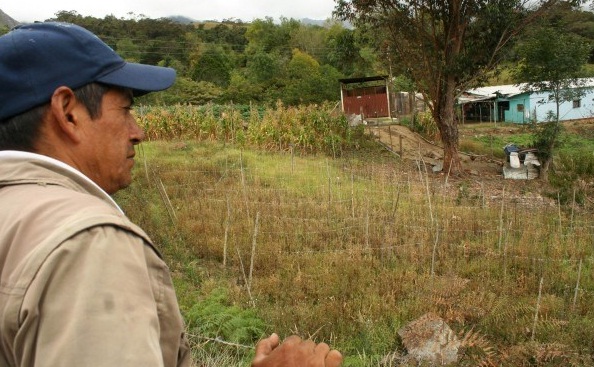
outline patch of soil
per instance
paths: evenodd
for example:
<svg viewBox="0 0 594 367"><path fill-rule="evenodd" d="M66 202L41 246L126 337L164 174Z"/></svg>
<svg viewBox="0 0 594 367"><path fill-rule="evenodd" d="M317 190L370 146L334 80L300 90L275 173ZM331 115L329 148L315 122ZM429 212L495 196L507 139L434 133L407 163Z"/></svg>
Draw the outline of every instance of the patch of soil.
<svg viewBox="0 0 594 367"><path fill-rule="evenodd" d="M527 180L512 180L503 178L503 169L504 161L485 156L474 156L461 153L460 157L465 175L461 177L450 176L447 172L437 170L443 160L443 148L435 143L428 141L418 134L401 125L376 125L367 127L368 131L376 137L377 141L406 161L411 161L411 169L418 169L420 163L425 163L431 178L442 180L444 193L455 196L460 195L460 190L465 190L464 195L485 197L485 201L493 203L498 202L504 197L506 201L511 201L521 205L530 207L555 206L556 202L543 194L546 188L546 183L539 179ZM436 171L431 170L436 166Z"/></svg>
<svg viewBox="0 0 594 367"><path fill-rule="evenodd" d="M428 141L418 134L410 130L408 127L400 125L390 125L386 126L374 126L368 127L370 133L374 135L378 141L388 149L399 155L404 160L420 161L433 167L438 167L443 161L443 148L435 143ZM464 171L470 175L484 178L499 179L503 179L502 173L503 161L498 160L483 156L476 156L460 153L460 157Z"/></svg>

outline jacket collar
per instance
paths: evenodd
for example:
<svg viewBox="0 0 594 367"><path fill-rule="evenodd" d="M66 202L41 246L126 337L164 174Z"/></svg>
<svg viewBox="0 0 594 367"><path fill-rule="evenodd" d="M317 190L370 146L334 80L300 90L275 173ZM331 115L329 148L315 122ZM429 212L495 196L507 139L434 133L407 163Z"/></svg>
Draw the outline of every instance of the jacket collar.
<svg viewBox="0 0 594 367"><path fill-rule="evenodd" d="M94 182L82 173L74 168L60 161L50 157L34 153L19 151L0 151L0 187L10 185L30 183L45 184L53 184L67 187L77 191L86 192L99 198L109 203L123 213L121 209L109 194L108 194Z"/></svg>

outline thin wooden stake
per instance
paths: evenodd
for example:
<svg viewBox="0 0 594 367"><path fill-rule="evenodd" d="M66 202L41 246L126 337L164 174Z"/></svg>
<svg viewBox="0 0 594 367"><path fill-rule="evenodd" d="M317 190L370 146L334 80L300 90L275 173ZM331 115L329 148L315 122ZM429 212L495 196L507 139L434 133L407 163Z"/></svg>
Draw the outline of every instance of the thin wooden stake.
<svg viewBox="0 0 594 367"><path fill-rule="evenodd" d="M332 195L331 178L330 169L328 160L326 160L327 175L328 181L328 205L330 209L330 207L332 200Z"/></svg>
<svg viewBox="0 0 594 367"><path fill-rule="evenodd" d="M251 256L250 262L249 279L249 286L251 289L252 282L252 278L256 248L257 238L259 222L259 211L258 213L257 211L255 220L254 231L252 239L252 243Z"/></svg>
<svg viewBox="0 0 594 367"><path fill-rule="evenodd" d="M167 194L167 193L161 179L159 179L159 185L160 183L159 190L160 194L172 221L175 225L177 223L177 219L176 214Z"/></svg>
<svg viewBox="0 0 594 367"><path fill-rule="evenodd" d="M291 172L293 175L295 166L294 157L294 145L292 144L290 145L291 155Z"/></svg>
<svg viewBox="0 0 594 367"><path fill-rule="evenodd" d="M250 300L251 303L254 308L256 306L253 298L251 294L250 284L248 283L245 271L245 267L244 267L242 259L238 247L236 250L239 259L243 277Z"/></svg>
<svg viewBox="0 0 594 367"><path fill-rule="evenodd" d="M572 202L571 213L570 228L573 230L574 213L576 201L576 190L574 187L573 192L573 197Z"/></svg>
<svg viewBox="0 0 594 367"><path fill-rule="evenodd" d="M580 259L580 261L578 269L578 275L576 285L574 292L574 295L572 307L572 311L575 312L578 295L580 283L581 274L582 266L582 259Z"/></svg>
<svg viewBox="0 0 594 367"><path fill-rule="evenodd" d="M351 172L351 213L353 220L355 217L355 204L354 185L354 175L352 171Z"/></svg>
<svg viewBox="0 0 594 367"><path fill-rule="evenodd" d="M510 233L511 229L511 223L512 225L511 219L508 223L508 226L505 234L505 238L503 242L503 276L504 284L507 284L507 252L508 234Z"/></svg>
<svg viewBox="0 0 594 367"><path fill-rule="evenodd" d="M560 198L560 193L559 191L557 195L558 197L558 210L559 228L559 235L561 238L562 230L562 216Z"/></svg>
<svg viewBox="0 0 594 367"><path fill-rule="evenodd" d="M535 340L536 328L538 320L538 316L540 307L541 297L542 295L543 277L541 277L539 287L539 289L537 301L535 313L533 325L531 339L533 341Z"/></svg>
<svg viewBox="0 0 594 367"><path fill-rule="evenodd" d="M140 144L140 149L142 153L144 169L147 182L149 189L152 187L149 176L149 172L147 163L146 156L144 152L143 146L144 145Z"/></svg>
<svg viewBox="0 0 594 367"><path fill-rule="evenodd" d="M242 185L243 193L246 209L247 216L248 220L251 218L250 213L248 197L247 192L247 188L244 169L243 164L243 152L241 149L240 154L240 161L241 181Z"/></svg>
<svg viewBox="0 0 594 367"><path fill-rule="evenodd" d="M435 275L435 269L436 255L439 239L439 232L436 224L436 231L434 244L432 254L431 268L431 272L430 273L432 277Z"/></svg>
<svg viewBox="0 0 594 367"><path fill-rule="evenodd" d="M503 215L504 211L505 193L505 187L504 185L502 192L501 206L499 222L499 231L498 248L499 252L501 249L503 231Z"/></svg>
<svg viewBox="0 0 594 367"><path fill-rule="evenodd" d="M227 217L225 223L224 243L223 254L223 266L226 267L227 259L228 238L229 228L230 230L231 214L231 210L229 198L227 196L226 200L227 204Z"/></svg>
<svg viewBox="0 0 594 367"><path fill-rule="evenodd" d="M369 205L369 201L367 201L366 219L366 250L369 250L370 244L370 232L369 228L370 226Z"/></svg>

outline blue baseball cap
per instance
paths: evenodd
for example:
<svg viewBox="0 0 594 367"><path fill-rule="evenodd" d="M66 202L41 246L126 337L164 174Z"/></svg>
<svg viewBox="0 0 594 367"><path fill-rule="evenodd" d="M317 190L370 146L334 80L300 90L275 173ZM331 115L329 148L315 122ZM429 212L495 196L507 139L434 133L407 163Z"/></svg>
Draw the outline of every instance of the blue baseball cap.
<svg viewBox="0 0 594 367"><path fill-rule="evenodd" d="M19 25L8 33L0 37L0 121L19 114L39 105L49 102L54 91L62 85L75 89L93 82L98 82L119 87L132 89L136 97L150 92L163 90L171 86L175 81L176 73L174 69L157 66L127 62L95 35L84 28L70 23L52 22Z"/></svg>

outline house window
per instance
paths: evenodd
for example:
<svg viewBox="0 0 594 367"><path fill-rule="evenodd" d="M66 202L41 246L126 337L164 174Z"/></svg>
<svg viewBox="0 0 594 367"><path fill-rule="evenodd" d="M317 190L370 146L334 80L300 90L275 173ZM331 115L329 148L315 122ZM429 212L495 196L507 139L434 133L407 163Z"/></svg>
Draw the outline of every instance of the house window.
<svg viewBox="0 0 594 367"><path fill-rule="evenodd" d="M573 100L573 108L580 108L581 106L581 99L575 99L577 100Z"/></svg>
<svg viewBox="0 0 594 367"><path fill-rule="evenodd" d="M517 107L517 111L519 112L523 112L524 110L524 105L522 104L518 104Z"/></svg>

